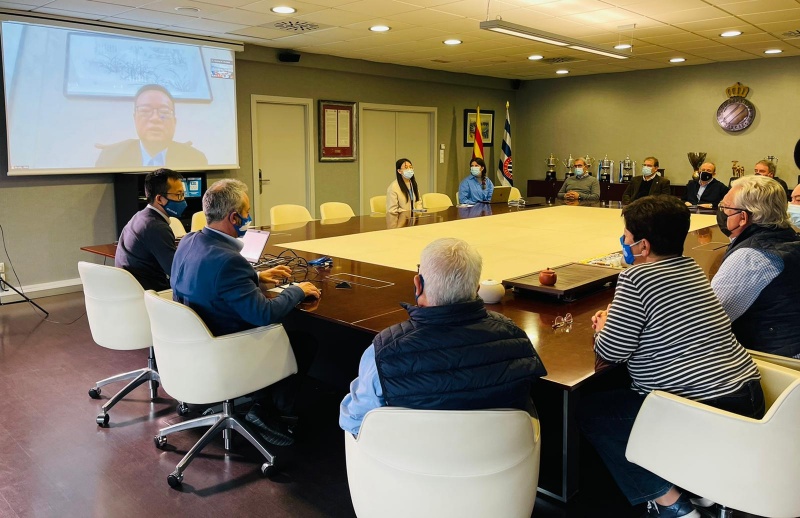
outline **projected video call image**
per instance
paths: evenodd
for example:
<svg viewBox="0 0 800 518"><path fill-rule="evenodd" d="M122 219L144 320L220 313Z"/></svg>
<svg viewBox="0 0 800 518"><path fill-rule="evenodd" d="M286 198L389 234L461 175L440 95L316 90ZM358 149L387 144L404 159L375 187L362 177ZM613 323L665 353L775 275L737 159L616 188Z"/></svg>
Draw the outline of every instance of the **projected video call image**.
<svg viewBox="0 0 800 518"><path fill-rule="evenodd" d="M182 170L224 169L238 167L234 59L231 50L12 22L2 22L4 77L8 134L9 175L38 174L149 171L162 166Z"/></svg>

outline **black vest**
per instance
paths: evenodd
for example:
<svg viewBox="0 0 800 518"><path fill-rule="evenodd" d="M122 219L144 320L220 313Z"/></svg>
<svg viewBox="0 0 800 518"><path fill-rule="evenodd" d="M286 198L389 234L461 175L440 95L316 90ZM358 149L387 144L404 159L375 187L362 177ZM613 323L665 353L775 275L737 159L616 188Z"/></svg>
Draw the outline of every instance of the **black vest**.
<svg viewBox="0 0 800 518"><path fill-rule="evenodd" d="M410 315L409 320L383 330L374 340L376 364L386 405L422 409L464 410L494 408L507 408L530 409L530 385L533 380L547 373L526 334L508 318L486 310L482 301L478 300L445 306L423 307L403 305Z"/></svg>
<svg viewBox="0 0 800 518"><path fill-rule="evenodd" d="M747 311L732 323L732 329L739 342L747 348L784 356L794 356L800 353L800 238L791 228L783 229L775 229L758 225L751 225L742 232L729 247L722 261L734 251L743 248L752 248L767 251L780 257L784 264L782 272L765 287Z"/></svg>

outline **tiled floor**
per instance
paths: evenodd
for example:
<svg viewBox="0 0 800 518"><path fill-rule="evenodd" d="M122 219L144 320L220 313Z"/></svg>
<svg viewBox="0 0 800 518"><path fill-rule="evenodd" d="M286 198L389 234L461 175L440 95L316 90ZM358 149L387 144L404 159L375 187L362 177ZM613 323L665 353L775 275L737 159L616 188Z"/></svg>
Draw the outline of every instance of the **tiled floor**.
<svg viewBox="0 0 800 518"><path fill-rule="evenodd" d="M108 386L99 402L88 397L87 390L100 378L146 366L147 351L113 351L94 345L85 316L82 293L37 300L51 315L48 323L27 304L0 306L0 517L98 517L183 516L354 517L347 484L342 433L337 426L338 403L343 394L318 381L307 384L303 398L312 402L303 414L297 444L282 451L276 448L283 470L270 480L261 477L258 469L262 461L254 448L239 439L235 453L226 456L220 440L209 446L187 469L181 491L171 490L165 479L183 455L201 435L200 429L171 435L165 451L154 448L153 437L159 428L183 419L175 414L175 401L165 395L151 404L146 387L139 388L110 412L110 428L99 428L94 421L100 407L118 387ZM583 491L575 503L567 507L543 498L536 499L535 517L639 516L643 509L632 509L624 500L594 455L588 452L581 474Z"/></svg>

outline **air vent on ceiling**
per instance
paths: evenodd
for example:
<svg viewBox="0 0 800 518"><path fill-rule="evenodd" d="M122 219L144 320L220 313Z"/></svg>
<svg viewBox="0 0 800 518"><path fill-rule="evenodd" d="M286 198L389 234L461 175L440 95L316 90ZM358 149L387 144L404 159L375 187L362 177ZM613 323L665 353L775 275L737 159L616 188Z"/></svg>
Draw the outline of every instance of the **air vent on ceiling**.
<svg viewBox="0 0 800 518"><path fill-rule="evenodd" d="M305 33L318 30L324 27L328 27L323 25L300 20L283 20L272 23L260 25L262 27L281 30L296 33Z"/></svg>
<svg viewBox="0 0 800 518"><path fill-rule="evenodd" d="M798 30L787 31L789 32L785 32L781 35L787 38L795 38L800 37L800 29L796 29Z"/></svg>
<svg viewBox="0 0 800 518"><path fill-rule="evenodd" d="M568 57L555 57L553 58L546 58L539 61L540 63L555 64L572 63L570 62L584 61L578 58Z"/></svg>

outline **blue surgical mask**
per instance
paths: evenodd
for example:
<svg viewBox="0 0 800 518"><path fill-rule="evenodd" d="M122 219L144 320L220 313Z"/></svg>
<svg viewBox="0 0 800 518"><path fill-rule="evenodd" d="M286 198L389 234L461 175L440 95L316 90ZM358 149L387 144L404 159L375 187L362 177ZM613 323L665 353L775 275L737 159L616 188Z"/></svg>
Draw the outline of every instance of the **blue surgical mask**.
<svg viewBox="0 0 800 518"><path fill-rule="evenodd" d="M626 263L630 265L634 264L635 257L639 257L643 254L633 254L631 247L642 241L642 240L637 241L629 245L624 243L625 237L624 235L620 237L620 243L622 246L623 257Z"/></svg>
<svg viewBox="0 0 800 518"><path fill-rule="evenodd" d="M475 167L470 167L470 172L473 176L477 176L476 177L481 175L481 168L477 166Z"/></svg>
<svg viewBox="0 0 800 518"><path fill-rule="evenodd" d="M651 176L654 172L652 167L647 166L643 166L641 170L642 174L642 176L647 177Z"/></svg>
<svg viewBox="0 0 800 518"><path fill-rule="evenodd" d="M790 204L788 206L788 212L791 222L795 227L800 228L800 205Z"/></svg>
<svg viewBox="0 0 800 518"><path fill-rule="evenodd" d="M405 169L407 170L403 170L402 174L404 178L409 179L411 179L414 175L414 170L412 169Z"/></svg>
<svg viewBox="0 0 800 518"><path fill-rule="evenodd" d="M253 219L248 215L247 219L241 215L237 211L236 215L240 218L240 225L233 225L239 237L243 237L246 233L246 227Z"/></svg>
<svg viewBox="0 0 800 518"><path fill-rule="evenodd" d="M168 199L167 203L163 207L167 214L174 217L179 218L187 207L187 203L185 200L179 201L170 200Z"/></svg>
<svg viewBox="0 0 800 518"><path fill-rule="evenodd" d="M583 177L584 173L584 169L580 167L576 167L574 170L575 175L578 179L579 178Z"/></svg>

